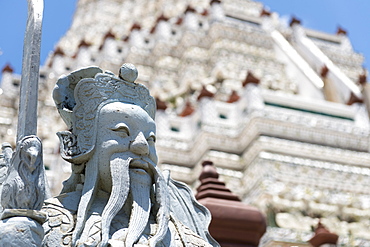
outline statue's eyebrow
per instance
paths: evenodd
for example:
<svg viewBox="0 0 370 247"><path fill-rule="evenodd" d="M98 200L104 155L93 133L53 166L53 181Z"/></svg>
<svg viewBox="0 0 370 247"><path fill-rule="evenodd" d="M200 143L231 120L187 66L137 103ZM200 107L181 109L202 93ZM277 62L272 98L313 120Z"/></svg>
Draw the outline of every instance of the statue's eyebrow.
<svg viewBox="0 0 370 247"><path fill-rule="evenodd" d="M119 123L114 126L115 127L109 128L109 129L113 131L123 131L127 132L128 135L130 132L129 127L124 123Z"/></svg>

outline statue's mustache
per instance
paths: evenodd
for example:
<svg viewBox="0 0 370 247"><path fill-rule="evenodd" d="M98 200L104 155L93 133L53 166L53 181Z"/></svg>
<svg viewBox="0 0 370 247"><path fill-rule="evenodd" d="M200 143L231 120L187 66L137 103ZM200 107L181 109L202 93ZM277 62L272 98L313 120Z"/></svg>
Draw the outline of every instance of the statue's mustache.
<svg viewBox="0 0 370 247"><path fill-rule="evenodd" d="M100 246L105 246L108 244L110 224L112 220L123 206L127 198L130 188L131 182L138 183L138 181L130 181L131 179L129 173L130 168L136 168L144 170L148 173L147 177L149 178L148 185L152 183L151 177L156 173L156 164L146 157L137 156L130 153L114 153L110 159L110 165L112 180L112 193L106 206L102 214L102 240ZM146 223L141 222L142 224L128 228L134 231L132 232L129 231L126 241L128 241L129 246L133 244L141 234L145 227ZM138 221L135 223L139 223L139 215L134 216L136 212L132 212L135 219L132 221ZM149 194L147 198L149 201ZM147 214L149 215L149 208Z"/></svg>
<svg viewBox="0 0 370 247"><path fill-rule="evenodd" d="M108 246L110 237L109 230L113 219L125 204L128 198L129 192L133 193L132 198L136 200L137 207L132 208L130 221L126 236L120 235L118 230L117 235L118 239L128 245L133 245L141 235L147 223L149 215L151 210L150 205L150 191L152 190L156 202L152 212L156 215L156 220L158 228L155 234L149 241L149 246L154 247L166 235L169 216L169 205L165 180L155 162L148 157L138 156L128 152L126 153L116 153L111 156L109 161L110 171L112 178L112 191L107 203L101 215L101 242L96 244L100 247L104 247ZM84 229L83 224L87 221L84 219L81 224L81 229L76 231L73 235L73 246L77 246L80 243L84 243L88 240L90 228ZM131 183L138 185L138 179L145 183L146 186L140 185L136 188L144 187L147 188L147 194L143 194L139 191L134 191L136 190ZM132 172L142 174L137 178L131 178ZM141 219L142 210L148 213L145 219ZM137 223L129 227L133 221ZM144 197L142 198L136 197L139 195Z"/></svg>
<svg viewBox="0 0 370 247"><path fill-rule="evenodd" d="M132 162L136 160L141 160L148 163L150 165L151 169L154 169L156 167L156 163L149 158L145 156L131 155L126 157L130 157L132 159L131 163Z"/></svg>
<svg viewBox="0 0 370 247"><path fill-rule="evenodd" d="M158 229L154 236L150 239L149 244L150 247L155 247L158 242L161 241L166 234L168 228L169 214L169 198L167 194L167 186L166 181L160 171L155 162L147 157L137 156L133 156L129 154L124 154L122 155L116 154L116 157L120 157L124 161L128 162L129 169L132 168L137 168L145 170L149 175L149 180L151 177L151 181L146 181L155 184L155 190L154 190L157 206L159 206L158 210L156 214L156 221L158 225ZM132 244L132 241L137 239L138 235L134 234L130 240L130 236L126 240L128 245ZM142 232L143 228L139 230L140 227L133 227L134 231L138 233ZM149 198L149 195L143 197ZM142 221L141 224L146 225ZM131 219L134 221L139 221L137 220Z"/></svg>
<svg viewBox="0 0 370 247"><path fill-rule="evenodd" d="M149 158L145 156L132 155L132 153L118 153L111 156L114 157L118 157L122 159L123 160L130 160L129 163L129 168L139 168L144 170L149 173L149 175L153 178L155 173L157 172L157 164ZM112 157L111 160L112 162Z"/></svg>
<svg viewBox="0 0 370 247"><path fill-rule="evenodd" d="M129 191L129 165L132 159L128 155L120 154L112 154L110 162L110 167L112 179L112 193L102 214L102 240L100 246L104 247L107 246L109 237L109 232L111 221L123 206L127 198Z"/></svg>

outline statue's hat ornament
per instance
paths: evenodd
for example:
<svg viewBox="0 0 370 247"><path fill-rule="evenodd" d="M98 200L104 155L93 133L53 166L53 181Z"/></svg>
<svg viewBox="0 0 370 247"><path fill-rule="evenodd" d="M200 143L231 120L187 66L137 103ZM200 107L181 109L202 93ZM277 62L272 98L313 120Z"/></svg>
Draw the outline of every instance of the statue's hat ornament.
<svg viewBox="0 0 370 247"><path fill-rule="evenodd" d="M138 105L147 112L150 117L154 120L156 107L155 99L149 94L149 90L142 84L135 83L138 73L134 65L130 64L123 64L120 69L118 78L112 73L107 71L104 73L99 67L90 67L81 69L59 78L53 92L53 97L59 113L69 129L69 131L58 132L58 135L61 141L61 154L63 158L75 164L82 163L86 160L87 156L94 148L96 136L96 121L100 108L109 103L114 102L121 102Z"/></svg>

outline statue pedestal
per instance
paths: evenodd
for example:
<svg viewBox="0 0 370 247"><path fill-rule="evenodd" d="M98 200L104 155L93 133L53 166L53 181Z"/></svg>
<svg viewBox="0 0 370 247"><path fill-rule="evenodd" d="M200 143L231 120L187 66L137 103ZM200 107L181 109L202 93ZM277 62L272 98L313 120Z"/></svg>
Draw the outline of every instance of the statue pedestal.
<svg viewBox="0 0 370 247"><path fill-rule="evenodd" d="M32 218L24 216L18 216L16 217L12 217L1 220L0 223L1 234L0 239L2 246L15 247L26 246L33 247L37 247L41 246L42 241L44 237L44 230L41 224L37 221Z"/></svg>

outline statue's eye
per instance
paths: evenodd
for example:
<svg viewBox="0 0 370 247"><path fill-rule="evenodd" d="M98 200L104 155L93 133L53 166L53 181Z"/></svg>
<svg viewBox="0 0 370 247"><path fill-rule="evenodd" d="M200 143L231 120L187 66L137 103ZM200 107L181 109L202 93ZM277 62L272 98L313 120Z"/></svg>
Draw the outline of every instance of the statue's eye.
<svg viewBox="0 0 370 247"><path fill-rule="evenodd" d="M130 135L129 128L127 127L128 126L122 123L119 124L118 123L115 127L111 128L110 129L115 132L124 134L124 135L128 136Z"/></svg>
<svg viewBox="0 0 370 247"><path fill-rule="evenodd" d="M154 134L151 134L147 139L148 142L152 142L155 143L156 142L156 138Z"/></svg>

